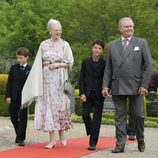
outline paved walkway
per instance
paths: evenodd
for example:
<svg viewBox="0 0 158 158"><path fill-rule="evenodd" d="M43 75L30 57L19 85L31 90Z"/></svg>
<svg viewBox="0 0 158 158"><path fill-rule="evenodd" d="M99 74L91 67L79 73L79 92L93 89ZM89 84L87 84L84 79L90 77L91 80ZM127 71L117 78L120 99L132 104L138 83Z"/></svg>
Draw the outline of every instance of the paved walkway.
<svg viewBox="0 0 158 158"><path fill-rule="evenodd" d="M139 153L137 147L137 143L133 143L126 146L125 152L120 154L113 154L111 153L111 149L104 150L95 152L95 153L82 157L83 158L158 158L158 128L145 128L145 135L146 149L144 153ZM15 137L14 131L11 122L10 124L10 119L5 117L0 117L0 150L6 150L8 149L17 147L18 146L14 143ZM27 135L26 144L30 144L35 143L48 141L49 138L47 133L39 132L34 130L34 124L33 120L29 120L28 122ZM74 123L74 129L68 131L67 134L67 138L72 138L81 137L86 135L84 127L84 124ZM115 135L115 130L114 126L108 125L102 125L100 135L109 137L110 136L114 137ZM59 139L57 133L56 135L56 139Z"/></svg>

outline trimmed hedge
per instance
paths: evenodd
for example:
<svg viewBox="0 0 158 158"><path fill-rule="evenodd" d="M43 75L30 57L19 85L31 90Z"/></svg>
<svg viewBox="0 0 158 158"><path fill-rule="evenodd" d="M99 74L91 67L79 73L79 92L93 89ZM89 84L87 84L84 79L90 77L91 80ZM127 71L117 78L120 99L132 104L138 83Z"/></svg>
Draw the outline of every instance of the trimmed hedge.
<svg viewBox="0 0 158 158"><path fill-rule="evenodd" d="M29 106L28 111L29 115L30 115L34 114L35 108L35 102L34 102Z"/></svg>
<svg viewBox="0 0 158 158"><path fill-rule="evenodd" d="M9 106L5 101L5 92L6 86L8 75L6 74L0 74L0 87L3 87L1 88L0 89L0 116L9 116L8 112L8 108ZM79 94L79 90L77 88L75 91L75 97L76 95L75 102L75 114L72 114L72 118L73 122L83 122L81 115L82 115L82 104L80 100ZM145 117L145 125L147 127L157 127L158 129L158 118L155 117ZM102 122L104 124L114 124L114 114L111 114L103 113ZM35 103L33 102L31 106L29 108L29 114L34 114L34 109ZM144 96L144 108L145 116L146 116L146 99ZM128 107L127 110L128 112Z"/></svg>
<svg viewBox="0 0 158 158"><path fill-rule="evenodd" d="M114 116L114 114L111 114L103 113L102 118L102 124L111 125L115 125ZM147 127L158 128L158 118L152 117L145 117L145 127ZM83 123L83 121L82 116L76 115L74 112L72 115L71 113L71 118L74 123ZM29 117L30 119L34 119L34 115L30 115Z"/></svg>
<svg viewBox="0 0 158 158"><path fill-rule="evenodd" d="M80 100L79 91L77 88L75 91L75 113L79 116L83 115L82 114L82 104Z"/></svg>
<svg viewBox="0 0 158 158"><path fill-rule="evenodd" d="M9 116L8 109L9 105L5 102L5 94L7 81L8 79L8 75L6 74L0 74L0 116ZM34 114L34 104L36 103L31 103L33 104L29 107L28 111L29 109L29 114Z"/></svg>
<svg viewBox="0 0 158 158"><path fill-rule="evenodd" d="M103 113L102 118L102 124L110 125L114 125L115 123L114 118L114 114L111 114ZM158 128L158 118L154 117L145 117L145 127L149 127ZM83 123L82 117L75 114L72 114L71 117L73 122L82 123Z"/></svg>
<svg viewBox="0 0 158 158"><path fill-rule="evenodd" d="M8 78L8 75L6 74L0 74L0 116L9 116L8 109L9 105L5 102L5 96L6 86Z"/></svg>
<svg viewBox="0 0 158 158"><path fill-rule="evenodd" d="M0 116L9 116L8 110L9 106L5 101L5 96L4 95L0 95Z"/></svg>
<svg viewBox="0 0 158 158"><path fill-rule="evenodd" d="M0 95L0 116L9 116L8 107L9 109L9 103L8 105L5 101L5 96L4 95ZM30 104L30 107L28 109L28 113L30 114L34 114L34 109L35 105L34 101L31 106Z"/></svg>
<svg viewBox="0 0 158 158"><path fill-rule="evenodd" d="M8 78L8 75L6 74L0 74L0 95L4 95L6 90L6 86Z"/></svg>

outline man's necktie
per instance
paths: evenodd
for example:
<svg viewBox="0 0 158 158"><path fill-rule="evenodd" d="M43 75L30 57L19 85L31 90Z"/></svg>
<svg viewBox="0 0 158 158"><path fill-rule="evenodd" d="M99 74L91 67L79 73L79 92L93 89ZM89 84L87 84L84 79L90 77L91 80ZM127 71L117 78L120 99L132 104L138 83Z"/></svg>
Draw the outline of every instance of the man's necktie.
<svg viewBox="0 0 158 158"><path fill-rule="evenodd" d="M123 48L124 52L125 52L128 46L128 39L124 39L123 42L123 46L122 44Z"/></svg>

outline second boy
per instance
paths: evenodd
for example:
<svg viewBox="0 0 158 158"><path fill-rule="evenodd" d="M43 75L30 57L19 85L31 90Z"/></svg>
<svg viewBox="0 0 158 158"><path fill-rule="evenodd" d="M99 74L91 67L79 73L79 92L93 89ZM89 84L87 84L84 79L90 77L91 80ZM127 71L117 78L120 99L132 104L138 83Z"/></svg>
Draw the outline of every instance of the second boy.
<svg viewBox="0 0 158 158"><path fill-rule="evenodd" d="M80 74L79 84L80 98L83 103L83 106L82 117L84 121L86 129L87 135L90 135L89 145L88 150L96 150L96 147L98 140L102 115L103 105L104 99L102 95L102 83L105 65L105 60L101 58L104 49L104 45L103 41L99 40L96 40L92 45L92 57L85 59L82 63ZM93 109L93 120L90 115L90 114Z"/></svg>

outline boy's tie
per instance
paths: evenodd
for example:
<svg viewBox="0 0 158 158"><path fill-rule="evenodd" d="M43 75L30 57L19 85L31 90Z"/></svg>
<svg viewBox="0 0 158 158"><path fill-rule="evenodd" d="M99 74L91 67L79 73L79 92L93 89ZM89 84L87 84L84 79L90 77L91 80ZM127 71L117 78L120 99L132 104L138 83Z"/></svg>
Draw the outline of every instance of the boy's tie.
<svg viewBox="0 0 158 158"><path fill-rule="evenodd" d="M24 70L24 66L20 65L20 70L23 71Z"/></svg>

